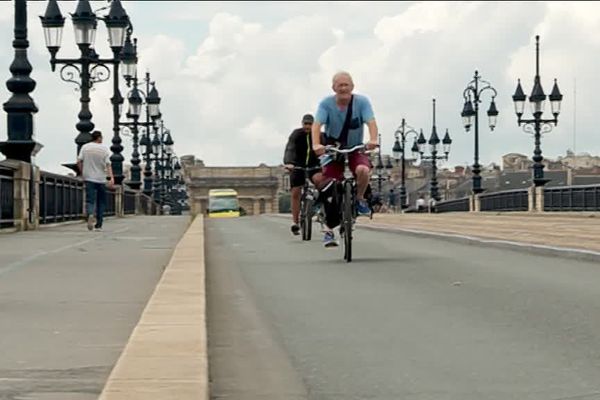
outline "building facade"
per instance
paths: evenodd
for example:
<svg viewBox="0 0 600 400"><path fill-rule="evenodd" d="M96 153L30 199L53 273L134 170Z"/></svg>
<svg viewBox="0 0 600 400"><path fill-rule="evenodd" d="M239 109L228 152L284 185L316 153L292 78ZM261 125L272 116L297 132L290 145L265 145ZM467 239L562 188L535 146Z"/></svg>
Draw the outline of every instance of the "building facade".
<svg viewBox="0 0 600 400"><path fill-rule="evenodd" d="M281 166L274 167L263 164L256 167L214 167L206 166L202 161L189 156L181 157L185 180L188 188L190 208L192 215L207 213L208 191L212 189L225 188L237 190L240 206L247 215L257 215L267 213L279 213L279 194L285 189L285 178Z"/></svg>

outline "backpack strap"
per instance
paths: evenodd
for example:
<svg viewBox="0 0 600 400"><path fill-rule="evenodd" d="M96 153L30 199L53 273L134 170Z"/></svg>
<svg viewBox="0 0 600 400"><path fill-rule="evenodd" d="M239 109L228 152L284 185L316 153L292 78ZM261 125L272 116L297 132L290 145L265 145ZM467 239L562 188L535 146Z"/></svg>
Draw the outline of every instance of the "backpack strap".
<svg viewBox="0 0 600 400"><path fill-rule="evenodd" d="M338 140L341 144L341 147L346 147L347 145L348 133L349 133L350 125L352 117L353 95L352 95L348 106L346 116L343 127Z"/></svg>

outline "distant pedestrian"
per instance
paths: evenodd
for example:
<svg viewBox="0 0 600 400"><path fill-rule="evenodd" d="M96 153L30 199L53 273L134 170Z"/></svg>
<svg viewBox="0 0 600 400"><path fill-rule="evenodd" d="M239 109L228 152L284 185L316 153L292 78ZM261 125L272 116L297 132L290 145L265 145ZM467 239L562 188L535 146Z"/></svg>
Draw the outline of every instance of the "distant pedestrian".
<svg viewBox="0 0 600 400"><path fill-rule="evenodd" d="M114 187L114 177L110 161L110 153L108 148L102 144L102 134L99 130L91 133L92 141L82 146L78 158L78 166L83 178L85 182L87 225L88 230L102 231L103 216L106 205L106 189L107 177L109 177L109 187Z"/></svg>
<svg viewBox="0 0 600 400"><path fill-rule="evenodd" d="M436 206L437 202L436 202L435 198L430 198L429 201L429 211L430 213L434 213L436 210Z"/></svg>
<svg viewBox="0 0 600 400"><path fill-rule="evenodd" d="M416 208L417 212L424 212L426 209L426 202L423 195L420 195L416 202Z"/></svg>
<svg viewBox="0 0 600 400"><path fill-rule="evenodd" d="M389 207L391 210L395 212L396 210L396 195L393 188L391 189L390 190L388 196L388 201Z"/></svg>

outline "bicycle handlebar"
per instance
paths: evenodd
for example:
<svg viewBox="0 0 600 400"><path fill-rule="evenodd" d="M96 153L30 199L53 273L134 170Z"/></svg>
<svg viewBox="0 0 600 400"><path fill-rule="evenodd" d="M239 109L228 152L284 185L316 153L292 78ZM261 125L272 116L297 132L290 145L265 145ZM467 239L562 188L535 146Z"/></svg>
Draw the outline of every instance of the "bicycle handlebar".
<svg viewBox="0 0 600 400"><path fill-rule="evenodd" d="M333 145L326 145L325 148L326 152L334 152L343 154L347 154L355 151L360 150L364 150L364 151L364 153L371 153L375 151L375 149L367 150L365 150L364 149L366 148L365 144L360 144L348 149L341 149Z"/></svg>
<svg viewBox="0 0 600 400"><path fill-rule="evenodd" d="M316 170L320 170L323 168L319 166L312 167L306 168L308 167L301 167L295 166L291 169L297 170L310 171Z"/></svg>

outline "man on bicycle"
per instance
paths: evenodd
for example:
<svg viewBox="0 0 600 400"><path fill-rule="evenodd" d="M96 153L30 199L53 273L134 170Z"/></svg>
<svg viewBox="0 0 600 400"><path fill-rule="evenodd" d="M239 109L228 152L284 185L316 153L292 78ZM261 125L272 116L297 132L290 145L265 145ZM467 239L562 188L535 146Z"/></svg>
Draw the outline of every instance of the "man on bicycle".
<svg viewBox="0 0 600 400"><path fill-rule="evenodd" d="M308 176L313 182L320 177L319 161L312 148L311 127L314 121L313 115L307 114L302 117L302 128L295 129L290 135L286 147L284 155L284 163L285 167L290 173L292 223L291 230L294 235L299 235L300 231L299 222L301 191L305 181L305 171L300 169L294 169L294 167L311 168L316 168L308 171Z"/></svg>
<svg viewBox="0 0 600 400"><path fill-rule="evenodd" d="M338 72L332 78L332 88L335 94L324 98L319 104L312 130L313 149L317 156L322 156L325 151L324 145L334 144L342 148L350 148L362 144L364 137L364 123L369 127L369 140L365 147L369 150L376 148L377 144L378 129L370 102L366 96L352 94L354 87L352 78L348 72ZM371 164L368 156L361 152L356 151L348 154L349 166L356 179L357 189L357 214L361 216L370 215L371 210L364 196L369 183ZM342 181L344 172L344 162L335 160L323 166L322 178L317 181L317 188L322 192L326 192L334 181ZM333 219L328 217L328 222L324 237L324 247L338 246L333 233ZM325 125L325 143L321 142L321 125Z"/></svg>

